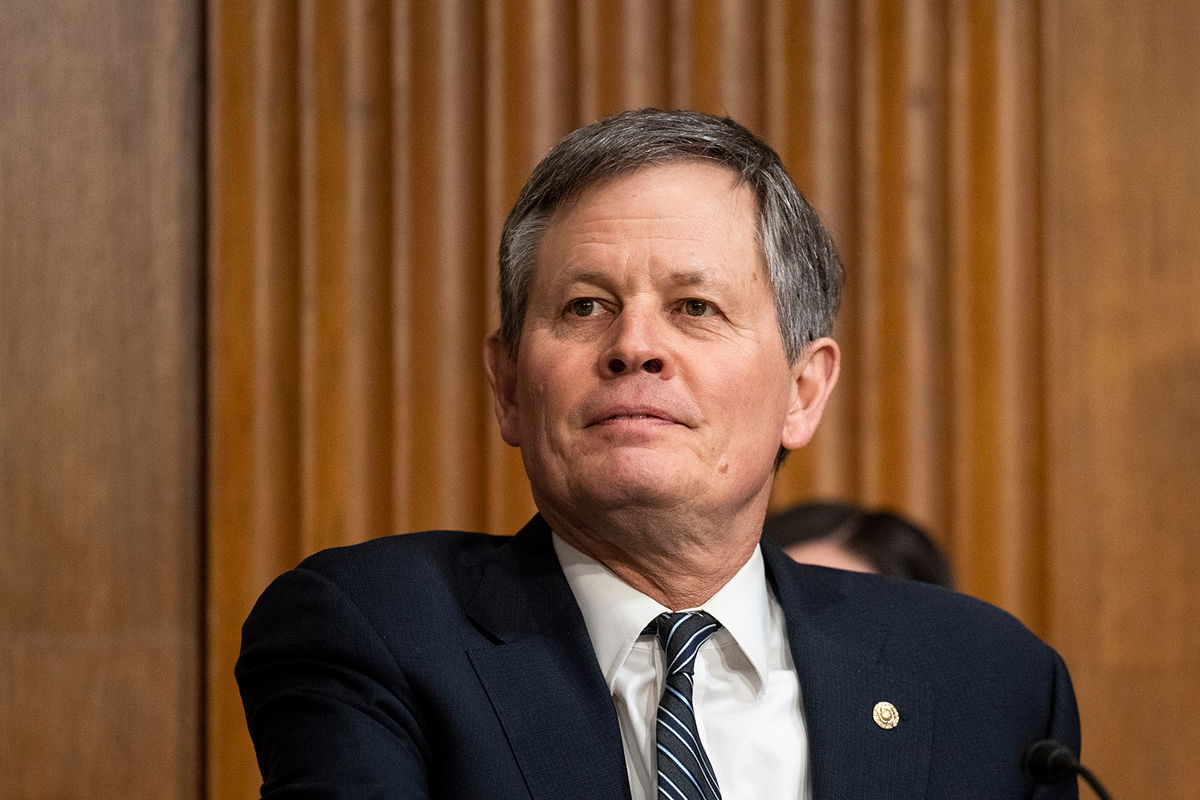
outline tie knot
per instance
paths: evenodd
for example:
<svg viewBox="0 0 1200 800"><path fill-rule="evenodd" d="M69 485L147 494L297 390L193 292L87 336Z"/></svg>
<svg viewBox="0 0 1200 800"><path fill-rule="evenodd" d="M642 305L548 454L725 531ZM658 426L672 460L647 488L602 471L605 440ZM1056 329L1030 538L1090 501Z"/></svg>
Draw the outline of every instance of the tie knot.
<svg viewBox="0 0 1200 800"><path fill-rule="evenodd" d="M703 612L676 612L661 614L647 627L647 631L655 634L665 654L666 672L668 676L680 673L692 674L697 653L702 644L722 626L711 614Z"/></svg>

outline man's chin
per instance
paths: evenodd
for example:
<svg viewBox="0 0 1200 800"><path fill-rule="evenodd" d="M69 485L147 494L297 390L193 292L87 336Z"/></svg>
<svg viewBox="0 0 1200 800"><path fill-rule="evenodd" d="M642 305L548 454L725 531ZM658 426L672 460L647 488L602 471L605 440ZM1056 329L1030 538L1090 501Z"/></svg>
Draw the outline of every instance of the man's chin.
<svg viewBox="0 0 1200 800"><path fill-rule="evenodd" d="M677 464L660 464L643 462L636 465L618 464L583 475L576 475L575 492L590 505L615 509L658 508L671 508L695 499L695 484L679 473Z"/></svg>
<svg viewBox="0 0 1200 800"><path fill-rule="evenodd" d="M637 509L667 509L694 502L700 488L692 463L693 454L674 449L630 447L621 447L580 455L570 460L540 464L538 471L546 480L537 480L534 473L530 472L531 482L535 484L535 497L539 494L563 508L569 507L576 512L601 513L608 511L628 512Z"/></svg>
<svg viewBox="0 0 1200 800"><path fill-rule="evenodd" d="M618 511L628 511L676 508L687 502L689 495L660 484L652 485L621 483L614 483L606 485L588 493L588 504L595 508L605 508Z"/></svg>

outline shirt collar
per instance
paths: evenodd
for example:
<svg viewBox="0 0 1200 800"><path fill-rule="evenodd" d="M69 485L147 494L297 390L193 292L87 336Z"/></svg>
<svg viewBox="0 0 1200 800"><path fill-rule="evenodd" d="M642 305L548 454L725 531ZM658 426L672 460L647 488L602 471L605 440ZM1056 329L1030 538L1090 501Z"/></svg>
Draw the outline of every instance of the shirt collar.
<svg viewBox="0 0 1200 800"><path fill-rule="evenodd" d="M569 544L555 533L552 538L557 557L581 611L605 680L611 691L619 669L648 622L658 615L671 610L627 584L601 563ZM753 667L757 684L756 691L761 692L768 672L772 617L764 564L760 548L756 547L750 558L739 570L702 608L718 620Z"/></svg>

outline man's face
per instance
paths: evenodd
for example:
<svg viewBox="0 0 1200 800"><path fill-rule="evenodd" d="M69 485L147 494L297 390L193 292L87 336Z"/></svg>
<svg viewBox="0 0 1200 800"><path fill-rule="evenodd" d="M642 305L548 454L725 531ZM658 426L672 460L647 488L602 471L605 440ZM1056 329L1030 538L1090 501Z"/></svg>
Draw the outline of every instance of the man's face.
<svg viewBox="0 0 1200 800"><path fill-rule="evenodd" d="M647 168L593 187L554 214L542 241L515 365L493 340L488 353L502 435L520 448L538 506L568 509L575 514L615 509L720 507L727 511L756 503L766 507L778 447L806 444L821 412L805 382L809 354L789 365L778 327L773 295L756 237L756 201L749 187L736 185L732 171L707 162L687 162ZM821 366L830 378L836 374L836 346Z"/></svg>

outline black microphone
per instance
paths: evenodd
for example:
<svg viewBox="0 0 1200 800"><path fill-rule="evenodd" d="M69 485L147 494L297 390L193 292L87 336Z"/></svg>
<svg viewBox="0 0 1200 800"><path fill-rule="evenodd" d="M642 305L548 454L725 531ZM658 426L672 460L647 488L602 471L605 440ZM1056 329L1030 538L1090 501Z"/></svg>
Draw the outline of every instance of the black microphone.
<svg viewBox="0 0 1200 800"><path fill-rule="evenodd" d="M1036 783L1045 784L1061 782L1077 775L1081 776L1102 800L1113 800L1099 781L1088 769L1081 765L1070 748L1055 740L1046 739L1036 742L1027 748L1022 759L1022 766Z"/></svg>

